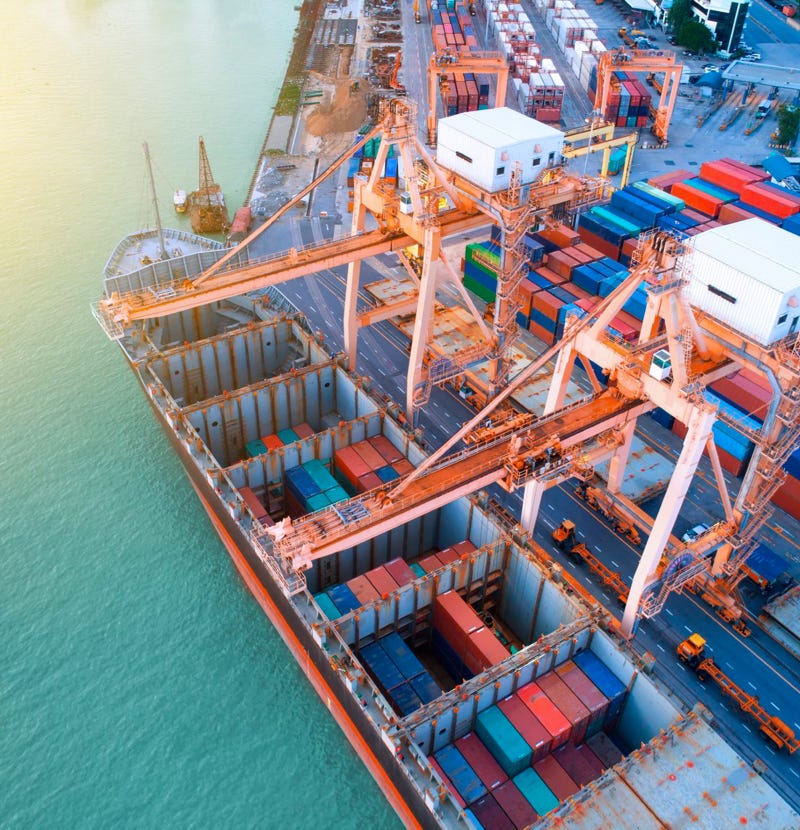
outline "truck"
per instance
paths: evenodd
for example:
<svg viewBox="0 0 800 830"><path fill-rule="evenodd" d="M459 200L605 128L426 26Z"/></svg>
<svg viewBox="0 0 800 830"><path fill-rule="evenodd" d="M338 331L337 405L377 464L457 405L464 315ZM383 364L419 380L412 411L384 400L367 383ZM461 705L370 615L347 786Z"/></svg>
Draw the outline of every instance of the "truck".
<svg viewBox="0 0 800 830"><path fill-rule="evenodd" d="M644 32L637 29L628 30L627 27L622 27L617 30L619 36L628 47L635 48L638 46L640 39L646 39L646 36Z"/></svg>
<svg viewBox="0 0 800 830"><path fill-rule="evenodd" d="M769 113L774 103L774 99L767 98L759 103L758 107L755 114L755 119L764 119Z"/></svg>
<svg viewBox="0 0 800 830"><path fill-rule="evenodd" d="M707 657L705 653L706 641L701 635L695 632L679 644L676 649L679 660L693 669L702 683L712 679L724 694L733 699L742 711L750 715L758 722L761 734L779 749L784 749L790 754L794 754L800 746L793 730L781 719L768 713L760 704L758 697L747 693L719 668L711 657Z"/></svg>

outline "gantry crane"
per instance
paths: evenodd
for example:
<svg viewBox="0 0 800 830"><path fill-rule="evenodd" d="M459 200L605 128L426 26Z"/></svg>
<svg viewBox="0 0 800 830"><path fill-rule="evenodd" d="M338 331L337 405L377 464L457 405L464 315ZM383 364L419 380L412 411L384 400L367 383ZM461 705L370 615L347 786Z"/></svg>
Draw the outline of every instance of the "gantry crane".
<svg viewBox="0 0 800 830"><path fill-rule="evenodd" d="M509 71L508 61L502 52L474 52L467 49L459 50L453 47L432 54L428 65L428 110L427 127L428 131L427 144L433 147L436 143L437 110L443 79L449 74L461 79L467 74L473 73L496 76L495 108L505 106Z"/></svg>
<svg viewBox="0 0 800 830"><path fill-rule="evenodd" d="M504 347L512 338L517 286L524 272L517 242L538 216L597 198L604 185L569 175L561 168L547 169L533 185L523 187L515 174L506 190L490 195L453 172L439 168L415 136L413 104L397 98L386 106L383 121L350 150L380 135L381 144L371 175L356 178L352 232L349 236L258 260L249 259L247 244L320 183L318 178L264 225L202 273L193 277L154 269L140 271L125 294L104 297L96 312L112 338L127 337L146 322L340 264L348 264L344 319L346 353L354 369L359 326L411 311L407 300L362 317L356 310L361 260L419 243L423 251L407 385L407 412L424 401L424 385L448 378L445 371L433 378L423 370L437 287L447 280L460 292L483 334L464 360L483 355L496 363L497 392L488 404L415 470L401 480L279 528L277 539L259 530L252 540L271 570L289 575L287 591L302 590L302 572L313 560L346 549L492 483L524 491L520 524L533 531L543 490L602 460L609 459L608 491L618 501L637 418L658 405L688 426L684 445L635 574L622 620L622 632L631 634L639 617L657 614L669 594L702 577L734 578L772 492L782 482L780 468L800 438L800 354L797 335L766 348L689 307L682 292L688 265L684 243L665 230L642 236L630 277L596 306L591 316L569 317L564 337L511 380L503 366ZM702 395L703 386L737 370L743 362L756 365L769 377L776 394L742 487L731 505L710 432L718 412ZM501 225L501 262L493 327L489 329L441 252L446 235L484 226L491 220ZM671 530L704 448L709 450L726 516L717 524L661 569ZM511 414L493 419L514 392L554 359L552 383L542 416ZM608 333L607 326L643 280L648 285L648 302L638 343L626 343ZM563 403L575 359L594 362L608 373L609 386L566 408ZM400 194L381 183L381 171L390 146L396 147L405 167L408 192ZM671 384L648 373L654 354L667 349L672 363ZM454 446L480 428L480 438L452 456ZM320 177L327 178L349 158L347 153ZM378 228L365 230L368 212Z"/></svg>
<svg viewBox="0 0 800 830"><path fill-rule="evenodd" d="M675 53L668 51L628 49L619 48L603 53L598 63L597 72L597 86L595 98L595 109L604 117L606 110L614 71L653 72L663 72L665 76L654 118L653 132L661 144L667 144L670 123L678 93L679 83L682 72L682 64L676 62Z"/></svg>

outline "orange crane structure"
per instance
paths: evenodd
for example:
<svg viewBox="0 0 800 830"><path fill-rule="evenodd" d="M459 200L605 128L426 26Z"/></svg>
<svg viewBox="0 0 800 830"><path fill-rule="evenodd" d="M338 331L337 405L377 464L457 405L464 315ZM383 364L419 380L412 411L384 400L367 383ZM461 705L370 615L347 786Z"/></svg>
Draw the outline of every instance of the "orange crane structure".
<svg viewBox="0 0 800 830"><path fill-rule="evenodd" d="M451 47L432 54L429 63L427 75L428 79L428 92L427 141L428 145L434 147L436 142L437 109L442 92L447 86L446 75L452 75L460 79L470 73L496 75L495 107L505 106L509 74L508 60L502 52L479 52Z"/></svg>
<svg viewBox="0 0 800 830"><path fill-rule="evenodd" d="M669 129L678 91L683 65L676 62L675 53L668 51L617 48L602 54L597 67L597 86L595 98L595 110L602 114L606 112L614 71L618 70L650 73L663 72L665 76L661 90L659 103L655 110L652 131L661 144L667 144Z"/></svg>
<svg viewBox="0 0 800 830"><path fill-rule="evenodd" d="M490 360L491 401L413 471L397 480L295 521L252 531L254 548L290 594L303 589L305 571L313 561L353 547L495 482L508 491L524 490L519 524L533 531L544 490L608 459L608 492L618 506L624 505L647 539L626 602L620 630L631 635L639 618L659 613L668 595L700 580L734 580L768 512L767 501L784 479L781 466L800 440L800 349L798 335L765 347L689 306L682 291L690 268L683 242L664 230L642 236L630 276L585 317L568 317L563 338L511 378L507 350L516 333L517 288L528 270L520 245L529 228L558 210L561 214L592 204L607 195L606 182L570 174L560 163L544 169L532 183L523 185L516 166L505 189L491 194L452 170L438 166L416 134L414 105L404 98L386 102L381 123L238 246L223 253L204 272L188 277L186 268L148 272L152 281L103 298L94 312L111 338L147 338L146 322L340 265L348 265L343 313L345 362L355 369L360 327L411 312L415 315L406 384L406 414L425 404L432 385L444 383L480 357ZM348 160L368 139L382 138L370 176L356 176L351 233L340 238L257 258L250 257L248 244ZM711 433L718 412L702 395L706 384L738 370L745 363L765 373L775 389L774 403L756 442L753 459L734 503L728 495ZM638 416L658 406L687 425L687 434L657 516L650 520L620 494ZM496 223L501 231L497 297L491 328L485 321L442 252L444 238ZM360 314L357 305L361 261L381 253L398 252L411 245L421 245L422 265L415 296ZM674 547L670 534L702 454L708 449L726 516L688 546ZM476 321L475 345L443 362L428 354L437 290L446 286L458 292ZM643 280L648 287L648 301L639 341L630 344L609 333L607 326ZM509 407L511 395L547 365L555 365L544 411L539 417ZM608 385L565 407L566 390L576 360L593 362L607 372ZM400 193L380 178L390 146L402 160L407 191ZM673 367L669 382L649 373L655 353L667 350Z"/></svg>

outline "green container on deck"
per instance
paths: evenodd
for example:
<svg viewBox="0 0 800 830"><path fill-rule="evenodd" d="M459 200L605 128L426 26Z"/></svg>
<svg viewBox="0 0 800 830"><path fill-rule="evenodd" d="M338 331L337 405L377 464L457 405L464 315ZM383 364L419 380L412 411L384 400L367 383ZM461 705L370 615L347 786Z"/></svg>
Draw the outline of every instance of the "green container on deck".
<svg viewBox="0 0 800 830"><path fill-rule="evenodd" d="M268 452L266 445L259 439L257 439L246 443L245 447L247 456L249 459Z"/></svg>
<svg viewBox="0 0 800 830"><path fill-rule="evenodd" d="M532 756L531 748L503 713L497 706L493 706L478 715L475 724L475 731L507 774L513 776L521 772L530 765Z"/></svg>
<svg viewBox="0 0 800 830"><path fill-rule="evenodd" d="M529 768L512 778L514 783L526 799L541 817L559 805L559 800L552 792L533 768Z"/></svg>
<svg viewBox="0 0 800 830"><path fill-rule="evenodd" d="M469 243L465 249L465 259L480 265L486 270L487 264L491 264L495 270L499 268L500 264L500 254L486 249L481 243Z"/></svg>
<svg viewBox="0 0 800 830"><path fill-rule="evenodd" d="M493 302L496 297L496 292L482 285L472 278L464 275L463 283L465 287L478 297L486 302Z"/></svg>
<svg viewBox="0 0 800 830"><path fill-rule="evenodd" d="M631 235L638 235L644 226L625 219L615 212L602 207L595 207L590 212L602 218L620 228L625 232Z"/></svg>
<svg viewBox="0 0 800 830"><path fill-rule="evenodd" d="M337 481L331 473L319 462L308 462L302 466L308 473L319 488L320 492L325 492L331 489L339 486Z"/></svg>
<svg viewBox="0 0 800 830"><path fill-rule="evenodd" d="M333 504L349 499L350 497L346 491L342 487L338 485L324 492L324 494L330 501Z"/></svg>
<svg viewBox="0 0 800 830"><path fill-rule="evenodd" d="M662 202L673 206L677 212L684 210L686 206L684 200L643 181L633 183L632 187L643 192L651 195Z"/></svg>
<svg viewBox="0 0 800 830"><path fill-rule="evenodd" d="M425 576L426 572L419 563L410 563L410 568L417 578Z"/></svg>
<svg viewBox="0 0 800 830"><path fill-rule="evenodd" d="M325 592L321 592L313 596L325 616L330 620L338 619L341 615L333 602Z"/></svg>
<svg viewBox="0 0 800 830"><path fill-rule="evenodd" d="M279 430L277 433L278 438L282 441L284 445L292 444L300 439L292 429L288 428L287 429Z"/></svg>
<svg viewBox="0 0 800 830"><path fill-rule="evenodd" d="M330 506L330 502L325 494L320 493L306 498L306 504L308 508L308 512L311 513L328 508Z"/></svg>

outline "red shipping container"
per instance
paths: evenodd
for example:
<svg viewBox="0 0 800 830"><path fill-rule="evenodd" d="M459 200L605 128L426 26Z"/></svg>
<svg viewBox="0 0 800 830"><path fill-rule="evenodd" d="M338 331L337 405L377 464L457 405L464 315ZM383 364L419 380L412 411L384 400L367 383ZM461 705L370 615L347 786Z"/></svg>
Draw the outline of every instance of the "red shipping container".
<svg viewBox="0 0 800 830"><path fill-rule="evenodd" d="M770 174L763 170L751 166L739 161L726 157L719 160L722 161L721 162L744 171L753 177L753 181L765 181L770 178Z"/></svg>
<svg viewBox="0 0 800 830"><path fill-rule="evenodd" d="M572 725L571 737L574 743L582 742L585 736L591 714L588 709L570 689L557 673L551 671L537 679L538 685L568 719Z"/></svg>
<svg viewBox="0 0 800 830"><path fill-rule="evenodd" d="M591 749L585 743L575 747L576 751L583 759L585 763L589 766L592 771L593 780L600 776L605 770L605 766Z"/></svg>
<svg viewBox="0 0 800 830"><path fill-rule="evenodd" d="M709 216L717 217L723 202L719 199L694 187L690 183L680 182L675 184L670 188L670 192L675 196L684 200L687 205L701 211Z"/></svg>
<svg viewBox="0 0 800 830"><path fill-rule="evenodd" d="M679 213L687 218L703 224L709 220L709 216L706 214L696 210L690 208L686 208Z"/></svg>
<svg viewBox="0 0 800 830"><path fill-rule="evenodd" d="M700 176L703 180L727 190L740 194L743 187L760 179L754 178L746 171L722 161L711 161L701 164Z"/></svg>
<svg viewBox="0 0 800 830"><path fill-rule="evenodd" d="M575 247L576 250L586 257L585 263L594 262L604 257L604 254L599 250L584 242L580 242Z"/></svg>
<svg viewBox="0 0 800 830"><path fill-rule="evenodd" d="M435 770L439 777L453 796L456 801L462 809L466 807L466 803L465 802L435 759L431 756L429 756L428 761L431 767Z"/></svg>
<svg viewBox="0 0 800 830"><path fill-rule="evenodd" d="M379 594L369 580L363 574L345 582L362 605L381 599Z"/></svg>
<svg viewBox="0 0 800 830"><path fill-rule="evenodd" d="M558 675L582 703L586 706L590 713L589 725L605 718L609 705L609 701L579 667L572 661L568 661L555 669Z"/></svg>
<svg viewBox="0 0 800 830"><path fill-rule="evenodd" d="M418 563L426 573L430 573L441 568L443 564L436 554L432 554L420 559Z"/></svg>
<svg viewBox="0 0 800 830"><path fill-rule="evenodd" d="M736 375L752 383L767 391L772 396L772 389L768 381L765 376L754 370L747 368L741 368Z"/></svg>
<svg viewBox="0 0 800 830"><path fill-rule="evenodd" d="M593 768L576 749L573 743L569 742L558 749L553 756L559 764L567 773L572 780L581 788L587 785L596 778Z"/></svg>
<svg viewBox="0 0 800 830"><path fill-rule="evenodd" d="M640 242L638 238L629 238L624 241L621 250L622 255L629 258L633 256L634 252L638 250Z"/></svg>
<svg viewBox="0 0 800 830"><path fill-rule="evenodd" d="M387 463L394 464L404 459L402 452L396 447L392 443L385 435L377 435L367 440L381 455Z"/></svg>
<svg viewBox="0 0 800 830"><path fill-rule="evenodd" d="M546 291L542 291L533 296L532 307L540 312L549 319L555 322L558 318L558 311L566 303Z"/></svg>
<svg viewBox="0 0 800 830"><path fill-rule="evenodd" d="M414 470L414 466L406 459L401 457L401 459L391 464L392 468L401 476L406 475Z"/></svg>
<svg viewBox="0 0 800 830"><path fill-rule="evenodd" d="M546 266L567 280L571 277L572 270L576 267L577 263L574 257L569 254L568 249L554 251L546 255Z"/></svg>
<svg viewBox="0 0 800 830"><path fill-rule="evenodd" d="M796 200L780 193L773 188L758 183L745 186L741 193L741 200L746 203L783 219L800 212L800 199Z"/></svg>
<svg viewBox="0 0 800 830"><path fill-rule="evenodd" d="M763 421L767 412L771 395L760 387L737 375L721 379L710 385L711 391L730 401L744 412Z"/></svg>
<svg viewBox="0 0 800 830"><path fill-rule="evenodd" d="M315 432L311 426L304 422L293 427L293 429L296 434L301 440L309 438L313 436Z"/></svg>
<svg viewBox="0 0 800 830"><path fill-rule="evenodd" d="M550 752L552 744L552 736L536 717L523 702L518 695L514 694L505 699L498 702L498 707L508 719L530 747L532 751L532 761L538 760Z"/></svg>
<svg viewBox="0 0 800 830"><path fill-rule="evenodd" d="M334 465L336 469L341 475L350 485L353 490L359 490L359 478L371 471L369 469L355 450L350 445L337 450L334 454Z"/></svg>
<svg viewBox="0 0 800 830"><path fill-rule="evenodd" d="M437 552L437 556L444 566L453 562L458 561L459 557L453 548L447 548Z"/></svg>
<svg viewBox="0 0 800 830"><path fill-rule="evenodd" d="M565 801L581 789L556 760L554 756L550 755L534 764L534 769L553 793L560 801Z"/></svg>
<svg viewBox="0 0 800 830"><path fill-rule="evenodd" d="M469 604L456 591L449 591L436 597L433 604L433 625L463 660L468 636L483 627L483 623Z"/></svg>
<svg viewBox="0 0 800 830"><path fill-rule="evenodd" d="M510 653L494 634L492 630L484 627L473 632L467 639L464 655L464 663L474 674L478 674L510 657Z"/></svg>
<svg viewBox="0 0 800 830"><path fill-rule="evenodd" d="M577 300L575 304L584 311L591 313L600 302L601 298L597 297L585 297Z"/></svg>
<svg viewBox="0 0 800 830"><path fill-rule="evenodd" d="M687 170L681 170L665 173L648 179L648 183L663 190L668 190L672 185L683 181L691 177L693 173Z"/></svg>
<svg viewBox="0 0 800 830"><path fill-rule="evenodd" d="M374 489L381 486L384 482L373 472L369 472L366 474L359 477L357 489L359 492L363 492Z"/></svg>
<svg viewBox="0 0 800 830"><path fill-rule="evenodd" d="M576 245L580 240L577 233L567 225L560 223L554 227L549 227L537 232L540 237L551 242L559 248L566 248L572 245Z"/></svg>
<svg viewBox="0 0 800 830"><path fill-rule="evenodd" d="M528 330L536 337L544 343L551 346L555 341L556 337L554 332L548 330L539 324L533 321L529 321L528 326Z"/></svg>
<svg viewBox="0 0 800 830"><path fill-rule="evenodd" d="M383 565L366 572L365 576L373 586L380 596L384 597L396 589L398 585Z"/></svg>
<svg viewBox="0 0 800 830"><path fill-rule="evenodd" d="M623 758L622 753L609 737L603 732L599 732L588 739L587 744L589 748L606 769L615 765Z"/></svg>
<svg viewBox="0 0 800 830"><path fill-rule="evenodd" d="M513 781L507 781L492 792L496 800L517 830L522 830L530 825L539 818L538 814L519 790Z"/></svg>
<svg viewBox="0 0 800 830"><path fill-rule="evenodd" d="M401 587L414 581L416 577L407 562L403 558L399 557L387 562L384 567L394 580Z"/></svg>
<svg viewBox="0 0 800 830"><path fill-rule="evenodd" d="M239 489L239 494L256 519L260 520L269 514L263 504L249 487L243 487Z"/></svg>
<svg viewBox="0 0 800 830"><path fill-rule="evenodd" d="M508 776L478 736L474 733L470 733L455 742L455 746L460 752L487 789L492 790L509 780Z"/></svg>
<svg viewBox="0 0 800 830"><path fill-rule="evenodd" d="M568 740L573 726L567 718L549 698L537 683L532 682L519 689L517 693L522 701L552 736L552 748L556 748Z"/></svg>
<svg viewBox="0 0 800 830"><path fill-rule="evenodd" d="M477 548L471 541L467 539L452 545L452 548L459 557L461 557L469 553L474 552Z"/></svg>
<svg viewBox="0 0 800 830"><path fill-rule="evenodd" d="M478 799L470 805L470 809L479 823L481 827L493 830L514 830L513 824L496 801L491 793L490 792Z"/></svg>
<svg viewBox="0 0 800 830"><path fill-rule="evenodd" d="M604 253L602 254L616 260L619 256L619 247L609 241L604 239L583 227L579 227L580 238L586 243Z"/></svg>
<svg viewBox="0 0 800 830"><path fill-rule="evenodd" d="M791 475L787 475L786 479L773 496L771 500L773 504L791 515L795 518L800 518L800 481Z"/></svg>
<svg viewBox="0 0 800 830"><path fill-rule="evenodd" d="M751 218L753 218L753 214L731 203L723 205L720 209L718 219L723 224L729 224Z"/></svg>
<svg viewBox="0 0 800 830"><path fill-rule="evenodd" d="M517 290L517 295L521 305L520 312L527 317L530 313L532 296L540 289L534 283L527 279L523 279Z"/></svg>
<svg viewBox="0 0 800 830"><path fill-rule="evenodd" d="M278 437L276 434L271 434L262 437L262 441L266 447L269 452L274 451L284 446L283 442Z"/></svg>
<svg viewBox="0 0 800 830"><path fill-rule="evenodd" d="M354 449L364 461L370 471L374 471L386 465L386 461L383 457L371 444L366 441L361 441L352 445Z"/></svg>

